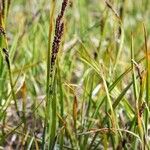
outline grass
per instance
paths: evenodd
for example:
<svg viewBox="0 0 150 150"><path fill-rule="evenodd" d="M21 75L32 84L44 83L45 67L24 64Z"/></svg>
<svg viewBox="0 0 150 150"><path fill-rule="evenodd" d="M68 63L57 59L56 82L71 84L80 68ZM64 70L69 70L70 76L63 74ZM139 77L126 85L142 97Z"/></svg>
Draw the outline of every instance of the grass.
<svg viewBox="0 0 150 150"><path fill-rule="evenodd" d="M24 1L26 0L8 0L0 2L0 102L0 149L41 149L45 150L50 149L86 149L90 150L101 149L141 149L145 150L150 149L150 137L149 133L150 129L150 115L149 111L150 105L150 60L149 53L150 49L149 24L150 9L149 0L138 1L117 0L111 1L105 0L101 1L95 0L91 1L79 0L74 1L72 0L42 0L38 2L35 0Z"/></svg>

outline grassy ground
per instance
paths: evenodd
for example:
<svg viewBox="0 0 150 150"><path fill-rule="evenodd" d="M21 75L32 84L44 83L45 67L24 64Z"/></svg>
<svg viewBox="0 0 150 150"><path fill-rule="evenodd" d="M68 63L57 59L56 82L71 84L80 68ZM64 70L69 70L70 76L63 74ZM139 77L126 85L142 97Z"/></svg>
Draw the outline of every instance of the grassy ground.
<svg viewBox="0 0 150 150"><path fill-rule="evenodd" d="M83 150L108 149L120 150L137 149L150 149L150 114L149 110L150 106L150 41L149 35L150 31L150 0L137 1L119 0L104 1L106 0L70 0L65 10L61 10L62 0L4 0L0 0L0 95L0 149L28 149L79 149Z"/></svg>

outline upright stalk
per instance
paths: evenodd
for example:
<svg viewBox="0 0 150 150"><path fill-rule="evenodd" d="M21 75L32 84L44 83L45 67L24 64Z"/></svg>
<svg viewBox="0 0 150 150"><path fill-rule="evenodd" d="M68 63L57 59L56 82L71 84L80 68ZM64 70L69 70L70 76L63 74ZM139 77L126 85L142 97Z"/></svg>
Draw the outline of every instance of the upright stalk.
<svg viewBox="0 0 150 150"><path fill-rule="evenodd" d="M54 18L55 6L55 2L56 4L55 0L51 0L50 14L49 29L48 43L47 58L47 75L46 90L46 107L45 114L44 129L43 134L42 145L42 149L45 149L45 143L47 128L49 116L49 113L48 113L50 106L50 92L49 94L50 88L50 69L51 65L50 67L51 61L51 44L52 38L53 28L54 24L53 26Z"/></svg>

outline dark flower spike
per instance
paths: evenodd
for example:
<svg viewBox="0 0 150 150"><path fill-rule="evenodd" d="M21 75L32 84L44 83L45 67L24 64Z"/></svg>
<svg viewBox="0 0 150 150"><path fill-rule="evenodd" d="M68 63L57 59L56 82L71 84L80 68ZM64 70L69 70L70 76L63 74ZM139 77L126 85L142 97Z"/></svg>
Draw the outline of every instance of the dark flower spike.
<svg viewBox="0 0 150 150"><path fill-rule="evenodd" d="M0 26L0 35L4 35L5 37L6 34L4 28Z"/></svg>
<svg viewBox="0 0 150 150"><path fill-rule="evenodd" d="M2 0L2 14L4 17L5 13L5 9L6 5L5 0Z"/></svg>
<svg viewBox="0 0 150 150"><path fill-rule="evenodd" d="M59 51L59 47L61 42L61 39L63 34L64 28L64 24L63 20L62 20L67 6L68 0L63 0L61 10L56 20L55 31L55 33L53 42L52 46L51 61L51 70L50 75L52 75L54 64L55 66L55 63L58 51Z"/></svg>
<svg viewBox="0 0 150 150"><path fill-rule="evenodd" d="M2 49L5 56L5 60L7 64L9 69L10 69L9 54L7 49L4 48Z"/></svg>

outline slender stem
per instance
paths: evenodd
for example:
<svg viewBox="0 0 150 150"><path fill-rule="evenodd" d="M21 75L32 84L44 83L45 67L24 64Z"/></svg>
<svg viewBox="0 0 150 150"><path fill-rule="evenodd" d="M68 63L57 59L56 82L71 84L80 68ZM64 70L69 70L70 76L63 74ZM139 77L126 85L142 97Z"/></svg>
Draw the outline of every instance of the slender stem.
<svg viewBox="0 0 150 150"><path fill-rule="evenodd" d="M51 42L52 38L53 24L54 17L55 7L55 0L51 0L50 18L49 27L49 31L48 44L47 59L47 75L46 90L46 108L45 113L44 128L43 134L42 145L42 149L45 149L45 141L47 129L47 126L49 117L49 113L48 113L50 106L50 92L49 94L50 88L50 75L51 59Z"/></svg>

